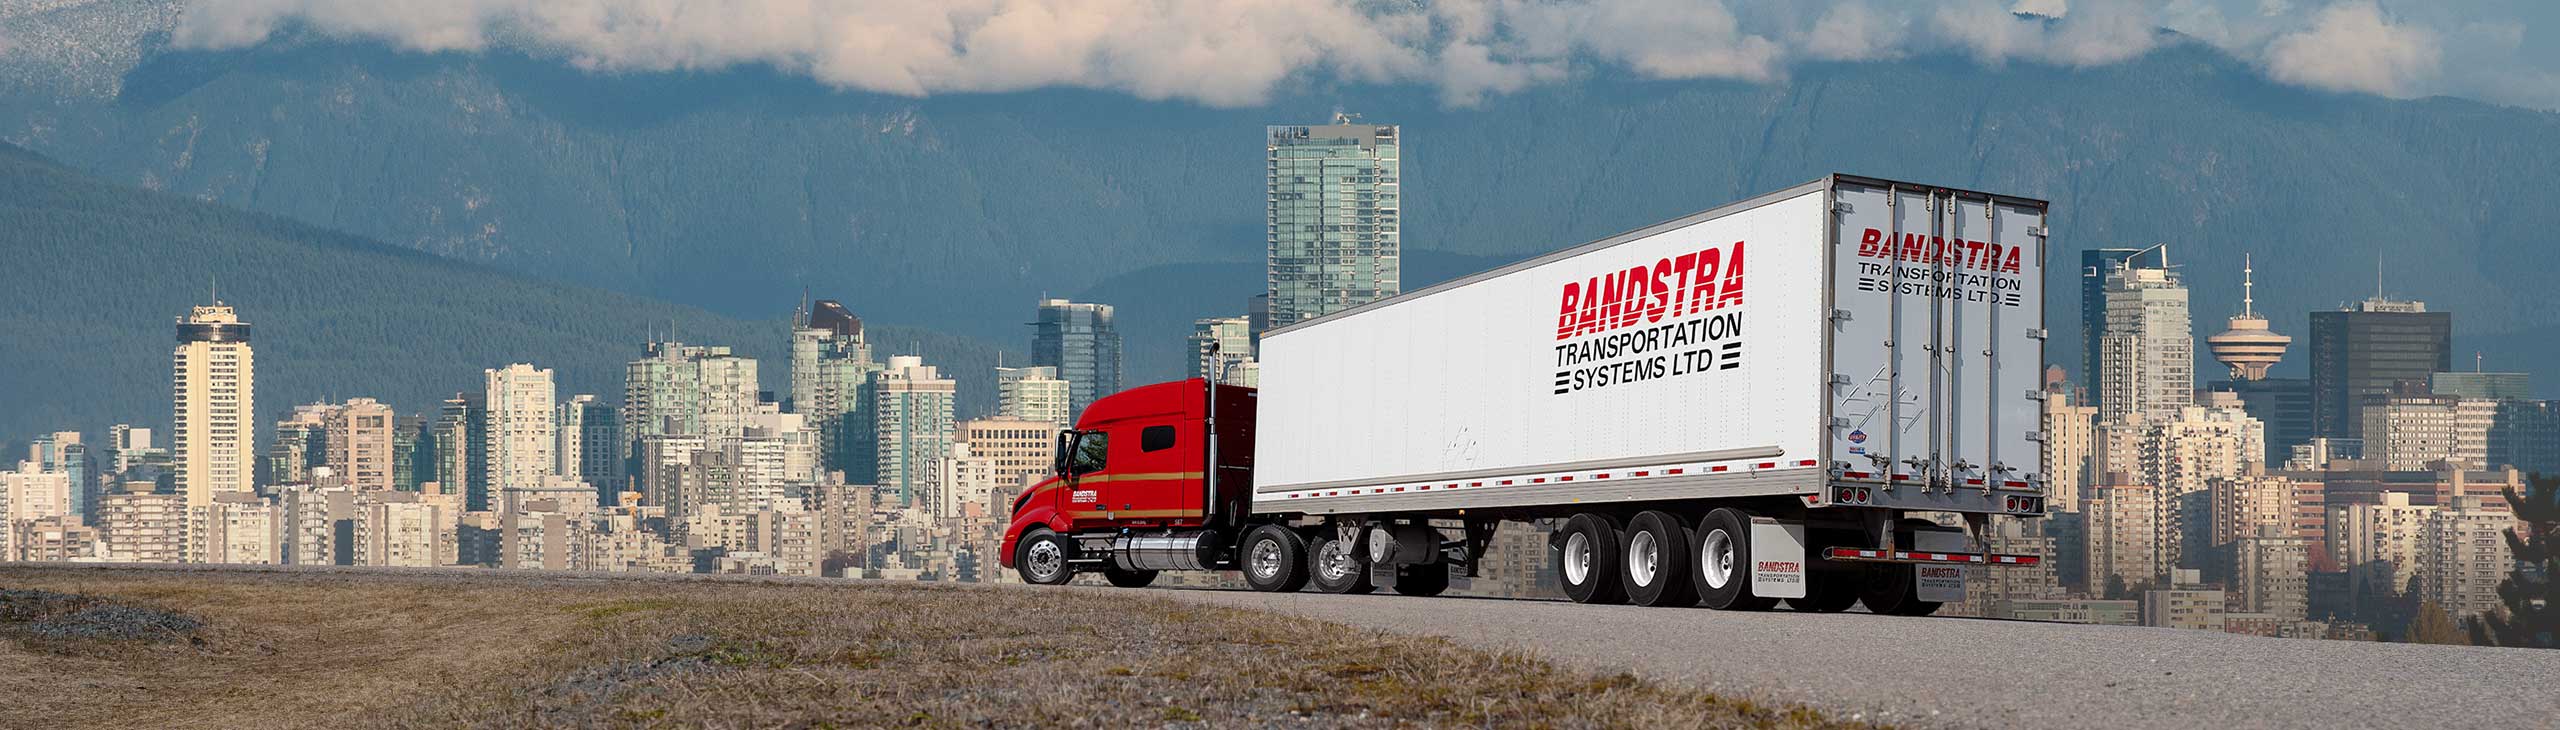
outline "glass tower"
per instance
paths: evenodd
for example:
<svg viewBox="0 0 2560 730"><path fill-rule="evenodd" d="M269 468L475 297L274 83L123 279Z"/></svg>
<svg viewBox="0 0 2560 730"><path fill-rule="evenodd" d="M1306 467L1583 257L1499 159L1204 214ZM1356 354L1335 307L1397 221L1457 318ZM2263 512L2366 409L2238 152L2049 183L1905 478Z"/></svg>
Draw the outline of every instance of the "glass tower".
<svg viewBox="0 0 2560 730"><path fill-rule="evenodd" d="M1267 127L1267 290L1270 327L1278 328L1399 294L1400 288L1400 139L1398 126L1359 124L1350 115L1336 114L1330 125Z"/></svg>

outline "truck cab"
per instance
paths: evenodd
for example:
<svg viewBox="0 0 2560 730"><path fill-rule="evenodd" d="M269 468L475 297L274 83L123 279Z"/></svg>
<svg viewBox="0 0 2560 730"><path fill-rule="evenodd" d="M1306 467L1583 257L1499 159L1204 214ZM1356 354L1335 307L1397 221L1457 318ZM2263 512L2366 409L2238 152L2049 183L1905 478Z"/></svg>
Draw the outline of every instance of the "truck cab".
<svg viewBox="0 0 2560 730"><path fill-rule="evenodd" d="M1119 567L1113 556L1118 544L1141 545L1137 538L1179 538L1184 545L1215 555L1218 528L1239 526L1249 510L1252 487L1252 430L1255 390L1191 379L1138 387L1098 399L1084 410L1074 427L1060 432L1052 475L1018 496L998 557L1001 565L1020 570L1017 561L1034 552L1042 568L1053 558L1069 569L1146 570L1139 567ZM1023 540L1045 535L1055 538L1026 550ZM1160 539L1143 542L1147 547L1166 547Z"/></svg>

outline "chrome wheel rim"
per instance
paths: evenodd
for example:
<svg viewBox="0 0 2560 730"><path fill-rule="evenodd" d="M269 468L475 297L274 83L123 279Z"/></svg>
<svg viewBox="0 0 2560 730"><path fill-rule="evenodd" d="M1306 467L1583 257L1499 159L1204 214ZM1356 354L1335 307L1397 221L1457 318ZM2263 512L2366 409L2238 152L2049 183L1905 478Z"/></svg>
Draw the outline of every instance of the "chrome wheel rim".
<svg viewBox="0 0 2560 730"><path fill-rule="evenodd" d="M1026 565L1036 580L1045 581L1053 579L1058 575L1064 564L1063 552L1055 541L1043 540L1034 543L1029 550Z"/></svg>
<svg viewBox="0 0 2560 730"><path fill-rule="evenodd" d="M1325 543L1319 550L1317 560L1322 577L1329 583L1338 583L1348 580L1357 567L1356 562L1351 557L1347 544L1337 539Z"/></svg>
<svg viewBox="0 0 2560 730"><path fill-rule="evenodd" d="M1627 558L1629 574L1635 585L1650 586L1654 584L1659 565L1659 543L1654 533L1647 531L1637 533L1630 539Z"/></svg>
<svg viewBox="0 0 2560 730"><path fill-rule="evenodd" d="M1567 583L1573 585L1582 585L1588 581L1591 570L1592 547L1588 536L1577 532L1567 538L1563 553L1563 572Z"/></svg>
<svg viewBox="0 0 2560 730"><path fill-rule="evenodd" d="M1720 589L1733 579L1735 557L1733 540L1728 532L1720 529L1711 531L1705 539L1702 551L1702 563L1705 567L1704 576L1709 587Z"/></svg>
<svg viewBox="0 0 2560 730"><path fill-rule="evenodd" d="M1275 540L1262 540L1256 542L1251 550L1250 566L1256 578L1267 580L1276 577L1281 567L1281 548Z"/></svg>

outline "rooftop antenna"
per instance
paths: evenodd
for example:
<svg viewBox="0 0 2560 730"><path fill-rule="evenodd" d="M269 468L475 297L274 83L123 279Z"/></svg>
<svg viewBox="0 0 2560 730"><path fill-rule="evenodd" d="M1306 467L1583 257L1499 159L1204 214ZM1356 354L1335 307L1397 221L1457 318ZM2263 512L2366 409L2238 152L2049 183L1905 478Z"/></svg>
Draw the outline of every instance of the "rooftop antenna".
<svg viewBox="0 0 2560 730"><path fill-rule="evenodd" d="M2484 372L2484 353L2475 350L2475 373Z"/></svg>
<svg viewBox="0 0 2560 730"><path fill-rule="evenodd" d="M2375 300L2380 301L2386 300L2384 284L2384 253L2378 250L2376 256L2377 260L2376 269L2376 289Z"/></svg>
<svg viewBox="0 0 2560 730"><path fill-rule="evenodd" d="M218 275L209 275L209 295L214 305L220 305L221 301L218 294Z"/></svg>
<svg viewBox="0 0 2560 730"><path fill-rule="evenodd" d="M2244 316L2254 317L2253 276L2253 266L2251 254L2244 253Z"/></svg>

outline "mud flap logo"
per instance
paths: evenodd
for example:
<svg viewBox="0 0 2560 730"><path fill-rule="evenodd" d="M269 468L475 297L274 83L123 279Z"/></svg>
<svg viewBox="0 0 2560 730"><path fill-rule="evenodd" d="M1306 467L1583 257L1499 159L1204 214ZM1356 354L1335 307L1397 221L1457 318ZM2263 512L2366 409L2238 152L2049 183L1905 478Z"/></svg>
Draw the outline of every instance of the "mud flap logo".
<svg viewBox="0 0 2560 730"><path fill-rule="evenodd" d="M1938 564L1915 565L1916 595L1920 601L1943 603L1956 603L1964 600L1966 581L1966 567ZM1941 530L1920 530L1914 536L1915 547L1920 551L1956 553L1967 552L1970 546L1966 537L1960 532Z"/></svg>
<svg viewBox="0 0 2560 730"><path fill-rule="evenodd" d="M1751 586L1753 595L1766 598L1804 598L1807 594L1804 537L1803 526L1780 523L1770 517L1754 517L1750 528Z"/></svg>

